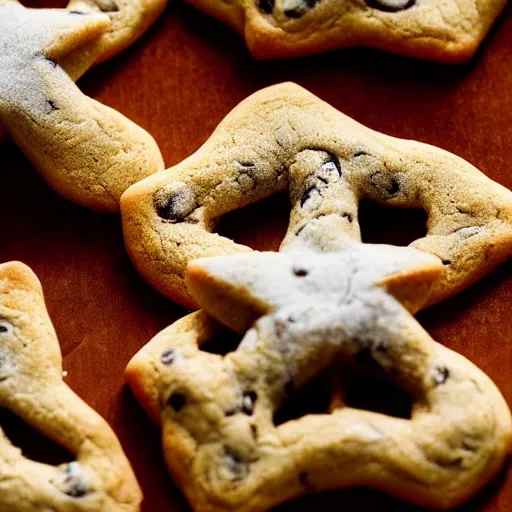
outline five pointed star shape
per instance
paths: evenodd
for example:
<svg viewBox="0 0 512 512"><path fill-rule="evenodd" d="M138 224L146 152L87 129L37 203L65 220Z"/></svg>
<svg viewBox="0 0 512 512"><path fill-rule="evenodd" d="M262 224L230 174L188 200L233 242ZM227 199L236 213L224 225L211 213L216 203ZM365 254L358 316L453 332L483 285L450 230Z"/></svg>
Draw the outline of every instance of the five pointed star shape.
<svg viewBox="0 0 512 512"><path fill-rule="evenodd" d="M431 285L442 274L442 263L438 258L411 248L360 243L341 234L331 245L323 243L324 252L313 246L293 247L288 251L279 253L269 252L244 253L230 256L198 259L188 264L187 288L204 310L238 332L246 331L259 316L281 316L286 312L286 318L306 319L315 324L320 318L326 328L351 324L370 325L380 321L374 317L379 313L386 317L393 312L403 312L403 307L413 314L427 302ZM332 225L326 222L308 226L310 232L328 233ZM311 326L304 325L304 332Z"/></svg>
<svg viewBox="0 0 512 512"><path fill-rule="evenodd" d="M411 315L428 298L430 285L440 276L442 264L438 258L410 248L363 244L340 234L340 215L326 215L311 221L304 229L306 234L281 253L249 253L200 259L189 263L188 285L195 299L218 320L247 332L236 349L223 355L200 347L219 335L218 324L202 311L191 314L161 332L134 358L127 369L128 382L151 415L162 425L164 454L170 470L196 510L251 512L267 510L282 502L303 494L354 486L372 487L424 507L450 509L468 499L496 474L509 451L511 426L509 409L493 383L465 358L436 343ZM352 369L396 383L413 397L409 417L398 417L351 406L350 395ZM316 413L276 423L276 416L297 390L329 368L333 368L333 397L330 414Z"/></svg>
<svg viewBox="0 0 512 512"><path fill-rule="evenodd" d="M64 59L73 52L104 33L110 26L110 18L105 14L84 14L68 10L52 9L27 9L14 0L0 0L0 122L4 111L13 108L25 108L37 111L51 111L44 93L45 88L40 76L48 66L55 68L57 62Z"/></svg>

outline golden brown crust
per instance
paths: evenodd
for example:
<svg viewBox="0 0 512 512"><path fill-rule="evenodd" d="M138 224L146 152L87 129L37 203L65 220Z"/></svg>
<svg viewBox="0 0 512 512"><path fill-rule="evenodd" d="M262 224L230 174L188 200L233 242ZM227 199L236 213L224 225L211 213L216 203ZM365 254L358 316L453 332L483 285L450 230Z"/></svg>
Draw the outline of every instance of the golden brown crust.
<svg viewBox="0 0 512 512"><path fill-rule="evenodd" d="M167 4L167 0L71 0L67 6L67 10L88 13L103 13L109 16L111 22L109 29L89 47L80 49L81 55L73 55L73 60L83 59L85 53L96 54L94 64L98 64L111 58L127 48L143 35L162 13Z"/></svg>
<svg viewBox="0 0 512 512"><path fill-rule="evenodd" d="M43 510L59 512L138 512L142 496L129 463L115 435L105 421L68 388L62 379L61 355L56 335L46 310L41 285L33 272L22 263L12 262L0 266L0 407L8 409L41 433L64 447L75 456L76 460L58 467L32 461L24 457L20 449L12 445L0 428L0 509L4 512L37 512Z"/></svg>
<svg viewBox="0 0 512 512"><path fill-rule="evenodd" d="M293 57L312 54L350 46L367 46L422 59L452 63L463 62L471 58L506 4L506 0L459 0L455 3L449 0L227 0L188 0L192 5L212 15L231 26L246 39L247 46L255 58L265 59Z"/></svg>
<svg viewBox="0 0 512 512"><path fill-rule="evenodd" d="M512 420L506 403L491 380L466 359L433 341L399 301L404 300L413 309L428 297L428 288L443 270L438 259L410 248L363 245L338 235L339 216L330 215L308 224L308 242L299 241L284 253L250 253L191 261L188 282L194 298L210 313L227 325L239 326L240 311L249 309L256 318L235 351L222 356L200 350L202 342L215 336L221 327L203 311L190 314L160 333L131 360L126 372L127 381L145 408L162 424L164 453L170 471L197 512L263 512L284 501L306 493L353 486L372 487L419 505L438 508L453 508L473 496L499 471L512 445ZM294 391L338 360L361 371L394 381L415 397L410 420L348 407L341 402L330 414L313 414L275 426L273 416ZM329 231L329 251L320 251L310 242Z"/></svg>
<svg viewBox="0 0 512 512"><path fill-rule="evenodd" d="M457 293L512 256L512 193L491 180L467 162L443 150L417 142L397 139L372 131L344 115L297 85L288 83L267 88L249 97L234 109L217 128L208 141L193 155L175 167L137 183L122 196L121 205L126 246L135 265L148 282L168 297L188 307L197 306L186 291L184 280L188 262L200 257L224 255L251 250L212 232L219 217L226 213L288 188L292 204L289 228L282 245L283 249L303 234L303 228L312 220L328 214L337 214L343 218L342 230L355 239L360 239L357 211L359 200L365 198L388 206L424 208L428 216L427 236L414 242L413 246L438 256L445 265L443 275L434 288L427 304L432 304Z"/></svg>
<svg viewBox="0 0 512 512"><path fill-rule="evenodd" d="M126 26L124 32L105 14L69 10L27 9L14 0L0 0L0 22L2 26L0 41L2 67L0 71L0 123L3 130L15 140L49 184L61 195L84 206L101 211L118 211L120 195L131 185L155 172L163 169L163 160L155 141L149 134L119 113L83 95L72 81L77 78L97 60L106 58L123 48L141 34L159 11L154 8L149 9L150 16L142 22L134 20L134 27ZM118 12L124 23L131 19L124 9ZM142 8L146 2L137 5Z"/></svg>

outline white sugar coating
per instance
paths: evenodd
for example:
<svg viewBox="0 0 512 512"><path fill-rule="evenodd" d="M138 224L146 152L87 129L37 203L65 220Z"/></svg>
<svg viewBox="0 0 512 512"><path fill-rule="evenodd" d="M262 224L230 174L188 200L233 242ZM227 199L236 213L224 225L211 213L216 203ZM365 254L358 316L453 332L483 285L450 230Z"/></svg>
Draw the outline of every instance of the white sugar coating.
<svg viewBox="0 0 512 512"><path fill-rule="evenodd" d="M50 60L64 56L74 48L99 35L107 29L110 23L108 17L101 15L76 14L66 10L52 9L27 9L17 2L9 0L0 0L0 83L0 117L5 109L22 107L37 112L47 112L49 107L41 80L41 73L55 73L62 80L70 80L63 70Z"/></svg>
<svg viewBox="0 0 512 512"><path fill-rule="evenodd" d="M411 295L417 295L412 310L427 300L431 283L442 274L442 265L438 258L414 249L384 245L362 244L342 235L336 252L322 252L302 247L300 251L288 251L283 253L255 252L225 257L199 259L189 264L189 290L206 311L231 326L237 324L238 318L244 317L230 301L229 308L223 308L223 301L226 297L241 304L240 308L254 309L263 314L240 344L238 354L232 356L251 360L262 370L266 364L282 366L285 376L299 381L315 370L315 366L328 363L336 354L349 359L362 350L369 350L374 361L383 368L395 368L398 360L405 351L414 356L417 347L409 346L404 350L402 333L410 321L410 314L400 302L408 303ZM329 224L329 217L324 217L316 223ZM283 384L278 380L274 384L279 388ZM233 321L229 320L231 315L237 318Z"/></svg>
<svg viewBox="0 0 512 512"><path fill-rule="evenodd" d="M347 303L355 293L361 294L381 287L390 276L404 276L403 281L406 285L409 272L438 277L442 267L439 258L415 249L385 245L361 244L344 235L336 226L341 221L338 215L329 215L310 223L304 232L304 237L300 238L283 253L262 252L242 254L236 258L204 258L189 263L189 269L194 276L198 271L213 275L226 289L247 290L247 300L257 302L265 310L274 310L283 306L308 301L313 297L320 303L342 300ZM417 291L417 280L410 280L410 285ZM417 301L423 301L424 297L416 297ZM194 287L193 276L189 284ZM427 296L429 290L423 290Z"/></svg>
<svg viewBox="0 0 512 512"><path fill-rule="evenodd" d="M16 1L0 0L0 140L9 134L53 189L71 201L99 211L119 211L119 198L128 187L155 172L163 169L163 160L157 144L149 134L117 112L89 98L80 91L73 80L107 52L117 51L138 36L145 23L103 44L103 36L109 34L112 23L106 14L67 9L27 9ZM144 11L144 7L139 5L136 12ZM130 20L128 8L126 22Z"/></svg>
<svg viewBox="0 0 512 512"><path fill-rule="evenodd" d="M310 222L299 242L278 253L249 253L198 259L188 264L190 293L205 310L187 316L157 335L130 363L127 372L128 381L147 409L164 424L164 452L169 466L196 510L259 512L303 493L354 486L368 486L428 508L454 508L479 490L501 468L512 443L512 419L506 401L488 377L461 356L435 342L409 312L422 305L443 269L440 259L411 248L366 244L352 240L335 229L339 215L326 215ZM410 411L397 418L357 406L350 398L352 386L344 380L354 371L390 380L411 394ZM295 392L326 370L335 377L334 397L329 414L319 412L282 422L277 416ZM236 349L221 356L201 349L200 344L215 337L219 327L210 316L230 327L250 327ZM183 363L162 368L156 363L165 349L183 352ZM368 379L368 391L376 395L377 384Z"/></svg>

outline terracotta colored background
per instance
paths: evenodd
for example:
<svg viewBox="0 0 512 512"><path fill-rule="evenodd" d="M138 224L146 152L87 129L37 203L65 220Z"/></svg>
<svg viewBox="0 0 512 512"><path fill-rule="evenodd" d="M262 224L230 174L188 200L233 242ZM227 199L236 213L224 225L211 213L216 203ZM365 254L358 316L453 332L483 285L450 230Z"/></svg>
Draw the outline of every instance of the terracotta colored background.
<svg viewBox="0 0 512 512"><path fill-rule="evenodd" d="M463 66L434 65L367 50L349 50L285 62L254 62L238 37L230 29L176 1L141 41L118 58L88 73L79 84L87 94L115 108L150 131L158 141L169 167L195 151L221 120L240 101L263 86L287 80L294 80L347 114L370 127L398 137L411 138L437 145L464 157L500 183L512 189L512 19L508 8L475 59ZM43 283L49 310L60 338L68 384L109 421L118 434L135 469L146 498L143 512L178 512L190 510L167 474L161 457L159 433L123 384L123 371L131 356L159 330L185 313L156 293L135 273L123 247L119 217L93 213L64 201L48 188L13 144L0 147L2 200L0 204L0 262L18 258L33 267ZM464 354L492 377L512 406L512 265L510 261L464 294L418 315L422 323L438 341ZM222 223L222 231L258 249L276 248L287 222L286 202L271 199L265 205L232 215ZM369 490L351 490L312 496L278 507L280 512L313 510L412 511L417 509ZM406 243L421 229L422 215L367 209L362 214L364 240ZM483 493L461 510L475 512L512 512L512 470L509 466ZM26 448L42 460L53 459L40 441ZM51 1L33 1L29 5L51 6ZM63 6L65 2L54 0L53 5Z"/></svg>

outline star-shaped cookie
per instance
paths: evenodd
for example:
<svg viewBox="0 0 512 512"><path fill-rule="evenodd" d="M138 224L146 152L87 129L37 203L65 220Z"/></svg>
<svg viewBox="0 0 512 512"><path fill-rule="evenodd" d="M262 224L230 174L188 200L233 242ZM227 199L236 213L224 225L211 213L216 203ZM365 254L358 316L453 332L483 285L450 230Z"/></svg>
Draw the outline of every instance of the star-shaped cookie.
<svg viewBox="0 0 512 512"><path fill-rule="evenodd" d="M365 245L336 234L333 228L324 251L302 245L284 253L249 253L191 261L188 276L189 290L204 310L185 317L156 336L129 364L126 374L129 385L152 417L163 426L163 449L169 469L197 512L261 512L301 494L353 486L368 486L423 506L449 508L468 500L499 471L512 444L512 423L509 408L493 382L468 360L433 341L409 312L428 299L428 289L443 269L436 258L411 248ZM297 389L334 364L352 368L398 384L415 397L409 417L401 418L354 408L341 403L328 414L311 414L277 425L274 416ZM235 329L249 328L236 350L224 356L200 349L201 344L219 335L220 327L205 311ZM333 214L306 227L311 237L325 237L326 230L315 224L335 224L339 219Z"/></svg>
<svg viewBox="0 0 512 512"><path fill-rule="evenodd" d="M0 511L8 512L139 512L142 499L141 492L129 463L116 436L106 421L79 398L63 381L62 358L57 337L46 309L41 284L30 268L18 262L0 264L0 409L9 411L35 430L68 450L70 459L64 464L57 466L32 460L14 444L0 426Z"/></svg>
<svg viewBox="0 0 512 512"><path fill-rule="evenodd" d="M428 300L431 288L443 271L443 266L439 259L416 250L393 246L364 244L355 241L344 235L341 226L344 220L333 213L312 221L304 230L307 237L298 239L283 252L252 252L229 257L205 258L191 261L188 266L187 279L187 289L206 312L236 331L245 333L258 317L278 311L297 311L291 315L300 323L303 317L309 330L313 318L322 310L327 311L326 305L333 305L331 320L320 314L331 328L347 324L350 314L346 317L338 313L338 305L345 303L352 304L359 295L370 293L371 302L382 304L398 300L410 313L415 313L423 307ZM351 321L358 325L361 321L361 316L351 316Z"/></svg>
<svg viewBox="0 0 512 512"><path fill-rule="evenodd" d="M266 59L301 56L351 46L367 46L422 59L452 63L466 61L473 55L506 4L506 0L405 0L235 0L228 2L220 0L187 0L191 4L228 24L244 37L250 51L255 58Z"/></svg>
<svg viewBox="0 0 512 512"><path fill-rule="evenodd" d="M186 290L184 281L187 264L194 259L250 250L212 231L222 215L288 189L292 206L288 231L280 248L284 249L296 239L305 236L304 228L310 221L335 212L343 219L340 229L355 239L361 238L357 206L363 198L388 206L404 208L422 208L428 216L426 236L414 241L411 245L437 256L444 264L443 274L432 290L428 304L439 302L459 292L512 256L512 192L494 182L466 161L441 149L414 141L397 139L374 131L354 121L296 84L283 83L259 91L242 102L221 122L208 141L195 153L178 165L135 184L122 197L121 206L126 247L135 265L145 278L163 294L187 307L197 306Z"/></svg>
<svg viewBox="0 0 512 512"><path fill-rule="evenodd" d="M132 184L164 167L158 146L149 134L117 112L83 95L76 86L67 71L75 78L102 56L103 46L97 43L111 28L110 18L105 14L90 14L79 11L52 9L27 9L14 0L0 0L0 126L15 140L45 179L57 192L78 203L98 210L116 211L121 194Z"/></svg>

